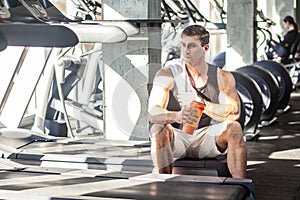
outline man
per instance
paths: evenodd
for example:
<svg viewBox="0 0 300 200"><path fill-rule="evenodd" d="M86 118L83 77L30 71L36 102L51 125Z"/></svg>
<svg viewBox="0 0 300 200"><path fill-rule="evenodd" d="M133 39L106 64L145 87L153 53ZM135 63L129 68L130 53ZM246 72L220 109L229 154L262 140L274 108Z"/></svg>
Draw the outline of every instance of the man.
<svg viewBox="0 0 300 200"><path fill-rule="evenodd" d="M153 124L150 130L151 146L151 155L155 166L160 173L172 173L174 159L186 157L195 158L215 157L222 154L227 154L227 161L230 172L234 178L246 178L246 145L243 137L241 125L237 122L240 112L240 101L235 86L235 80L231 73L218 68L205 62L205 55L209 48L209 34L205 28L199 25L191 25L184 29L181 35L182 45L181 49L182 59L173 60L167 63L165 68L161 69L156 73L149 99L149 111L148 109L149 121ZM172 127L172 123L184 124L190 112L189 105L194 100L204 100L205 104L205 108L198 127L192 135L183 132L182 130ZM180 111L170 111L166 109L169 101L169 91L174 91L176 98L182 107Z"/></svg>

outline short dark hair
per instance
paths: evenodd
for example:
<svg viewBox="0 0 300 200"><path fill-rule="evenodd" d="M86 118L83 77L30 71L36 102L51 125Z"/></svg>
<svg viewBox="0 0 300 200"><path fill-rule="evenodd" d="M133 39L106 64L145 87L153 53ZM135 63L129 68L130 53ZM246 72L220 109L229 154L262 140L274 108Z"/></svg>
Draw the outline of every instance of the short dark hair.
<svg viewBox="0 0 300 200"><path fill-rule="evenodd" d="M202 46L203 46L209 43L209 39L210 35L208 31L203 26L199 25L191 25L187 27L182 31L181 36L183 35L192 36L198 36L198 38L200 41Z"/></svg>

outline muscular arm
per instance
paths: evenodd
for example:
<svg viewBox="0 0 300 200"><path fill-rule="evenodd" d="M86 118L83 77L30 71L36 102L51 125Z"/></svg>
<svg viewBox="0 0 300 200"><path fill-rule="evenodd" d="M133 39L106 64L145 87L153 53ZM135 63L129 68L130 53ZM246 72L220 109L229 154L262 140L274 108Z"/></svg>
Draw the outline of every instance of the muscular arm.
<svg viewBox="0 0 300 200"><path fill-rule="evenodd" d="M151 123L164 124L172 123L176 122L180 122L180 117L181 119L179 112L173 111L168 111L166 108L168 104L169 98L169 92L174 86L174 79L169 68L164 68L157 72L157 74L156 74L153 82L153 86L149 97L148 114L149 120Z"/></svg>
<svg viewBox="0 0 300 200"><path fill-rule="evenodd" d="M218 69L218 83L220 91L219 98L219 100L220 104L210 103L212 102L205 101L206 105L204 112L205 113L209 116L218 121L233 120L238 120L240 115L240 101L237 93L236 90L235 80L231 73L223 70Z"/></svg>

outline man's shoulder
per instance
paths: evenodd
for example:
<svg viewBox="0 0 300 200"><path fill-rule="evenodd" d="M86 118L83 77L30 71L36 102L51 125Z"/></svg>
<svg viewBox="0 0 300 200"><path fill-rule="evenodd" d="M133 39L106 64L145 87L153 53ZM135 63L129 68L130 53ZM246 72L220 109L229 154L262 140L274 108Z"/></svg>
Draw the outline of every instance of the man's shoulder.
<svg viewBox="0 0 300 200"><path fill-rule="evenodd" d="M172 74L171 69L168 67L158 70L157 72L154 79L154 85L158 85L158 86L171 89L174 85L174 78Z"/></svg>
<svg viewBox="0 0 300 200"><path fill-rule="evenodd" d="M218 68L218 77L219 87L224 88L222 89L223 91L226 87L227 89L230 88L235 87L235 83L236 83L235 79L233 75L230 71L223 69Z"/></svg>
<svg viewBox="0 0 300 200"><path fill-rule="evenodd" d="M182 59L180 58L176 59L173 59L166 62L165 67L170 69L171 74L174 76L175 76L182 73L184 70L184 64Z"/></svg>
<svg viewBox="0 0 300 200"><path fill-rule="evenodd" d="M156 74L156 76L162 76L173 77L170 67L165 67L160 69L159 69Z"/></svg>
<svg viewBox="0 0 300 200"><path fill-rule="evenodd" d="M176 72L178 71L182 72L182 60L180 59L174 59L167 61L164 66L164 67L159 70L158 71L156 75L163 76L174 77L174 73L178 73Z"/></svg>

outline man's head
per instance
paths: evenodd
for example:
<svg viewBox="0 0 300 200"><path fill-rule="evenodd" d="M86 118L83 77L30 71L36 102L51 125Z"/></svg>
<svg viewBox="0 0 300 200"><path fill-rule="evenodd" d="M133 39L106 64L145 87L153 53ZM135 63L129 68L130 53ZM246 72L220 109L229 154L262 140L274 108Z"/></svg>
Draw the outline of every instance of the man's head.
<svg viewBox="0 0 300 200"><path fill-rule="evenodd" d="M185 28L181 34L181 41L182 39L181 46L181 55L185 62L194 65L196 65L205 61L205 55L209 48L209 32L203 27L199 25L192 25Z"/></svg>
<svg viewBox="0 0 300 200"><path fill-rule="evenodd" d="M210 35L208 31L202 26L200 25L191 25L187 27L182 31L181 36L182 38L182 35L191 36L197 36L199 40L200 42L201 40L201 45L204 46L207 44L209 44L209 39Z"/></svg>

